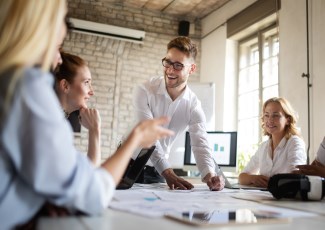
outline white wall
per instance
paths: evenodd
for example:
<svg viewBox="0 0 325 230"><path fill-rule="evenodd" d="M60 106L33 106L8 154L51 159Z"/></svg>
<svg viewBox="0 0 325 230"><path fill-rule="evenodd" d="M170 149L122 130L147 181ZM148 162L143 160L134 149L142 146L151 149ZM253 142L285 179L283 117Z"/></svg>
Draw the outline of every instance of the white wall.
<svg viewBox="0 0 325 230"><path fill-rule="evenodd" d="M307 67L306 60L307 56L306 49L306 15L305 0L290 0L288 1L282 1L282 4L280 12L280 39L279 72L279 94L289 100L294 108L298 112L299 118L298 125L301 129L306 145L308 140L307 135L307 94L307 79L301 77L303 73L307 73Z"/></svg>
<svg viewBox="0 0 325 230"><path fill-rule="evenodd" d="M324 103L325 95L325 40L325 0L313 0L310 8L312 12L311 17L311 24L310 28L311 32L311 46L310 50L311 56L311 63L310 63L312 87L312 130L313 138L311 144L314 147L313 152L317 152L319 144L325 135L325 101Z"/></svg>
<svg viewBox="0 0 325 230"><path fill-rule="evenodd" d="M306 13L305 0L282 0L279 14L280 34L279 80L279 86L280 96L286 97L292 104L299 114L299 121L298 126L301 127L303 136L307 145L307 79L301 77L302 73L307 73L306 60ZM248 1L234 0L220 9L220 15L217 11L202 20L202 31L203 37L202 41L201 72L201 81L206 81L215 82L216 86L216 129L223 129L223 124L226 120L221 111L226 108L224 102L224 87L226 75L226 54L229 50L226 49L226 25L222 26L225 21L239 11L238 5L241 5L243 9L255 1ZM310 15L310 65L311 81L314 85L311 89L311 119L312 123L311 130L311 141L310 145L311 161L314 157L313 154L318 148L320 142L325 134L325 111L323 99L325 96L325 80L324 76L325 70L324 56L325 52L325 1L321 0L309 1Z"/></svg>
<svg viewBox="0 0 325 230"><path fill-rule="evenodd" d="M226 22L226 20L235 15L243 9L255 2L256 0L232 0L218 10L208 15L204 18L202 19L202 23L201 28L202 26L202 36L204 37L208 35L212 32L217 28Z"/></svg>
<svg viewBox="0 0 325 230"><path fill-rule="evenodd" d="M218 11L212 13L202 20L202 34L203 38L201 41L201 63L200 82L214 82L216 86L215 94L216 122L216 130L225 131L232 131L236 130L236 103L233 99L231 104L225 104L225 96L228 99L235 96L235 88L229 86L229 80L234 78L234 73L235 67L229 68L229 62L232 62L231 57L235 58L233 50L234 44L233 42L226 39L226 27L225 23L227 19L235 15L243 9L255 2L257 0L235 0L229 2ZM233 63L232 66L236 66Z"/></svg>
<svg viewBox="0 0 325 230"><path fill-rule="evenodd" d="M280 79L279 86L280 95L288 99L299 114L298 126L301 127L302 134L307 146L308 144L308 123L307 100L307 79L301 77L302 73L307 73L307 56L306 2L305 0L286 0L281 2L281 9L279 14L280 22L280 58L279 69ZM322 0L309 1L309 19L310 65L310 80L313 85L310 89L311 103L310 150L309 150L311 161L314 157L314 154L317 150L322 138L325 134L325 127L323 119L325 112L323 107L324 103L322 99L325 95L323 88L325 86L324 77L325 68L324 64L325 18L325 2Z"/></svg>
<svg viewBox="0 0 325 230"><path fill-rule="evenodd" d="M216 120L215 125L216 130L223 130L223 119L224 121L223 112L224 105L223 100L224 91L225 73L225 60L226 44L226 40L225 25L218 30L214 33L202 40L201 45L201 53L206 55L202 55L201 60L201 64L203 68L201 68L200 81L203 82L214 82L216 87L215 94L215 105L216 111L215 116Z"/></svg>

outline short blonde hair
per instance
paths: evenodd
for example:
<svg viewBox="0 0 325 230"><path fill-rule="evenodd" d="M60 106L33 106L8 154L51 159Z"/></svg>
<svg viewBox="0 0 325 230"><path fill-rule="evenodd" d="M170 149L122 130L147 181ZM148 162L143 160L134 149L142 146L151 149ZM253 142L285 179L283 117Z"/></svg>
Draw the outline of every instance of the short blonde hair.
<svg viewBox="0 0 325 230"><path fill-rule="evenodd" d="M265 127L264 118L263 120L266 107L269 103L278 103L281 107L284 112L286 117L288 121L288 125L286 125L285 130L285 135L286 139L288 139L293 135L297 135L301 137L296 125L298 118L295 111L294 110L289 102L285 98L277 97L273 97L264 102L262 109L261 121L262 124L263 134L271 137L271 134L266 131Z"/></svg>
<svg viewBox="0 0 325 230"><path fill-rule="evenodd" d="M58 34L60 34L61 28L66 12L66 0L52 0L48 1L44 0L5 0L0 2L0 73L12 68L15 69L40 64L42 69L46 71L49 69L54 57L54 53L57 45Z"/></svg>

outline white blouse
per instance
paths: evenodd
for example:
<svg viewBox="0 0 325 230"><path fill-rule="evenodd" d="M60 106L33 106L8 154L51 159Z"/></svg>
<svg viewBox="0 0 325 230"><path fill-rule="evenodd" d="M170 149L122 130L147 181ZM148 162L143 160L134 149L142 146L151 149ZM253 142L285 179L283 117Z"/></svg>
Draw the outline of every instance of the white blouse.
<svg viewBox="0 0 325 230"><path fill-rule="evenodd" d="M283 173L289 173L294 170L296 165L306 164L306 159L305 144L303 140L297 136L291 136L288 140L284 137L274 151L274 158L272 161L271 156L272 152L271 145L271 139L268 140L262 143L253 157L252 157L247 165L242 172L252 174L258 174L270 177L276 174Z"/></svg>

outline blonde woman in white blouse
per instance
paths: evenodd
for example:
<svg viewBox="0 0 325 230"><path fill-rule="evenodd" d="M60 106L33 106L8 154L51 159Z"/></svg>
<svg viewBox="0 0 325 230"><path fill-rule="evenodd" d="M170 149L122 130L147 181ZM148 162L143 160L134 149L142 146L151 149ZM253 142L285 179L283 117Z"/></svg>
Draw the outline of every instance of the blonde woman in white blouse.
<svg viewBox="0 0 325 230"><path fill-rule="evenodd" d="M295 113L290 104L285 98L271 98L265 102L263 106L261 119L262 121L263 134L269 136L269 139L261 144L253 157L252 157L247 165L239 176L239 184L252 185L262 187L267 187L269 178L270 177L276 174L283 173L290 173L295 170L296 165L306 164L306 155L304 142L300 136L296 126L297 119Z"/></svg>

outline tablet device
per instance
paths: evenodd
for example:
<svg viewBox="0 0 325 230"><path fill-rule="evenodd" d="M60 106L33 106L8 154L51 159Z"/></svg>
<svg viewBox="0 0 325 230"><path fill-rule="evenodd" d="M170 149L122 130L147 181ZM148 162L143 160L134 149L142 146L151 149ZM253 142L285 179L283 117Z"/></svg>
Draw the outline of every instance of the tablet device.
<svg viewBox="0 0 325 230"><path fill-rule="evenodd" d="M195 211L176 213L169 213L164 216L168 218L174 220L179 221L183 223L198 226L216 226L237 225L250 224L287 223L291 220L288 218L282 217L280 213L275 212L267 210L259 209L236 209L232 210L216 210L204 212L200 211Z"/></svg>
<svg viewBox="0 0 325 230"><path fill-rule="evenodd" d="M128 189L132 187L135 182L138 178L145 166L155 148L155 146L153 146L149 148L143 148L138 155L135 160L131 159L120 182L117 186L116 189Z"/></svg>

